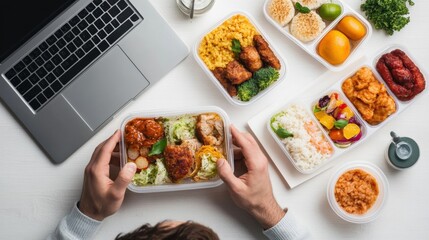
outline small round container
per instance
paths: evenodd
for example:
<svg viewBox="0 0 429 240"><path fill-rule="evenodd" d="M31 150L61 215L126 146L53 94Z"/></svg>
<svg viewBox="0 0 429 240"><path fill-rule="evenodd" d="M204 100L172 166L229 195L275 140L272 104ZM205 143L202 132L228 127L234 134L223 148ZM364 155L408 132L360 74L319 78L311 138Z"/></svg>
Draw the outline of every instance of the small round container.
<svg viewBox="0 0 429 240"><path fill-rule="evenodd" d="M195 0L194 5L194 15L196 16L201 15L211 9L215 2L215 0ZM192 0L176 0L176 1L178 8L186 15L190 17Z"/></svg>
<svg viewBox="0 0 429 240"><path fill-rule="evenodd" d="M389 145L386 150L385 154L385 158L389 165L395 169L398 170L403 170L411 167L415 165L419 158L420 154L419 146L418 145L413 139L406 137L401 137L399 141L398 145L403 145L402 148L407 149L407 153L405 157L404 155L402 158L398 156L397 150L397 146L393 143L389 144Z"/></svg>
<svg viewBox="0 0 429 240"><path fill-rule="evenodd" d="M340 167L331 177L328 184L327 191L327 197L329 204L335 213L340 217L346 221L353 223L362 224L370 222L376 219L380 214L387 200L389 191L389 187L387 179L383 172L375 165L369 162L350 162ZM341 175L350 170L354 170L355 169L359 169L364 171L368 173L373 176L376 180L379 188L379 193L376 201L372 207L364 214L351 214L345 211L336 201L334 192L336 184Z"/></svg>

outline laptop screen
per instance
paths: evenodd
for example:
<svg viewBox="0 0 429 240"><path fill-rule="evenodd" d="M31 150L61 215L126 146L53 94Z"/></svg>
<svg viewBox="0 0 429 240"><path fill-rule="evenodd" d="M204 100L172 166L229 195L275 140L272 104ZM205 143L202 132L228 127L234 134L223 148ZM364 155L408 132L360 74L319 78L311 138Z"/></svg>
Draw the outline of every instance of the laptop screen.
<svg viewBox="0 0 429 240"><path fill-rule="evenodd" d="M11 0L7 1L2 0L0 3L0 63L11 54L15 50L19 47L59 14L77 0Z"/></svg>

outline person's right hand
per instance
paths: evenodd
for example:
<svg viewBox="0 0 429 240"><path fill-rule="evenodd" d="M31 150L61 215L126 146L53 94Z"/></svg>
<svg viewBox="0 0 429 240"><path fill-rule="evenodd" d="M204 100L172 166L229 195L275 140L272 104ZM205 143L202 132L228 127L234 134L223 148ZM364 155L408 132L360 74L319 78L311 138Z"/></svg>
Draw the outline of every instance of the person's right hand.
<svg viewBox="0 0 429 240"><path fill-rule="evenodd" d="M115 180L112 180L109 175L110 166L111 159L115 157L115 148L119 141L121 134L118 129L110 138L100 144L95 150L90 161L85 169L83 188L81 197L79 203L79 208L82 213L93 219L101 221L105 218L115 213L119 209L122 204L127 186L131 181L136 171L136 164L131 162L124 165Z"/></svg>
<svg viewBox="0 0 429 240"><path fill-rule="evenodd" d="M250 133L242 133L231 125L231 130L234 144L241 149L247 169L247 172L237 178L234 174L228 162L224 159L217 160L217 167L220 177L225 183L234 202L239 206L251 214L261 225L265 229L271 228L279 222L284 217L285 213L275 199L272 191L272 187L268 172L268 161L264 154L255 140Z"/></svg>

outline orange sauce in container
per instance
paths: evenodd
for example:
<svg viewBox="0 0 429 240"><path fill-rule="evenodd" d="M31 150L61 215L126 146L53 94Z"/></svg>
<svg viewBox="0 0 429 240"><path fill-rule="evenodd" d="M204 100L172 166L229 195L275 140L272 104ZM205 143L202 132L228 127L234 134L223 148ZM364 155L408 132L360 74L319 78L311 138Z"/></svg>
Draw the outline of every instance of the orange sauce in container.
<svg viewBox="0 0 429 240"><path fill-rule="evenodd" d="M340 176L336 183L334 192L336 201L342 209L351 214L357 214L359 215L364 214L373 206L376 201L379 194L379 189L378 184L375 178L370 174L360 169L354 169L346 172Z"/></svg>

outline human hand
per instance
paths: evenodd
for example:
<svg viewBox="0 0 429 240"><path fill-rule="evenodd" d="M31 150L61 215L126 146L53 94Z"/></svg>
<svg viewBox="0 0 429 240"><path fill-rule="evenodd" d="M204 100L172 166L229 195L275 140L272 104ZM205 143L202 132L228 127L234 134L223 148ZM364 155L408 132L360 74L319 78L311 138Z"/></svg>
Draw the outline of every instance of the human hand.
<svg viewBox="0 0 429 240"><path fill-rule="evenodd" d="M121 170L115 180L110 179L109 174L110 165L109 164L114 154L114 150L120 139L121 134L118 129L110 138L98 145L93 154L90 161L85 169L83 188L79 204L80 211L89 217L100 221L116 212L120 207L123 201L126 189L136 171L136 167L135 163L127 163Z"/></svg>
<svg viewBox="0 0 429 240"><path fill-rule="evenodd" d="M231 130L234 144L242 150L243 159L248 171L237 178L232 171L231 167L225 159L221 159L217 161L217 167L220 177L225 183L229 191L232 198L236 205L250 213L261 225L265 229L270 228L278 223L283 217L285 213L275 199L272 191L272 187L268 172L268 161L254 138L248 133L242 133L233 126L231 126Z"/></svg>

